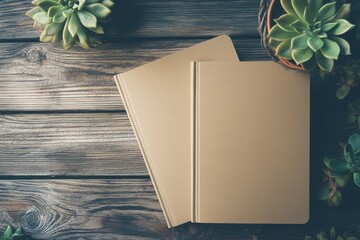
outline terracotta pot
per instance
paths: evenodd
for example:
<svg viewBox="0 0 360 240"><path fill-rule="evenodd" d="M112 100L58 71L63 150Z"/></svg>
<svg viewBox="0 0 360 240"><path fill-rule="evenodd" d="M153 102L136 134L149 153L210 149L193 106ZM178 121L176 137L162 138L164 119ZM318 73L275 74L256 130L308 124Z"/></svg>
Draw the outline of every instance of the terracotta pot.
<svg viewBox="0 0 360 240"><path fill-rule="evenodd" d="M284 65L291 69L297 70L304 71L304 68L301 66L297 65L294 61L285 59L277 56L280 62ZM267 26L268 32L269 32L272 26L272 14L274 11L274 7L275 5L277 0L272 0L270 4L268 9L267 20Z"/></svg>

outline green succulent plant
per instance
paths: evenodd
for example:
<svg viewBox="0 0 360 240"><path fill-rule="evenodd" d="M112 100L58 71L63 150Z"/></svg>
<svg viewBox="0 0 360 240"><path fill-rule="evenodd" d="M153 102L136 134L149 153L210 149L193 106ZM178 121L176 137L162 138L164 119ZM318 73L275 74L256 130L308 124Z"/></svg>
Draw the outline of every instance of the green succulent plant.
<svg viewBox="0 0 360 240"><path fill-rule="evenodd" d="M64 49L69 49L76 43L84 48L88 48L93 45L101 42L99 38L99 34L104 34L102 23L106 22L110 20L109 16L114 3L112 0L33 0L32 3L35 7L26 13L30 17L34 20L34 27L42 32L40 36L40 42L59 42L62 40Z"/></svg>
<svg viewBox="0 0 360 240"><path fill-rule="evenodd" d="M342 195L340 189L341 188L345 187L351 177L352 177L355 184L360 187L360 134L352 134L348 140L343 149L343 155L326 156L323 161L324 163L324 171L325 175L324 180L319 192L319 200L327 201L329 206L336 207L340 205L342 201Z"/></svg>
<svg viewBox="0 0 360 240"><path fill-rule="evenodd" d="M2 236L0 236L0 240L20 240L25 239L23 231L21 227L17 228L15 231L10 227L12 226L7 226L7 227Z"/></svg>
<svg viewBox="0 0 360 240"><path fill-rule="evenodd" d="M354 236L347 232L342 235L338 235L336 231L335 227L332 227L329 232L329 234L326 234L325 231L318 232L315 237L309 236L305 236L305 240L358 240L358 238Z"/></svg>
<svg viewBox="0 0 360 240"><path fill-rule="evenodd" d="M356 122L358 126L358 129L360 129L360 98L358 99L353 101L349 104L347 108L348 108L349 119L350 121L348 122L352 123Z"/></svg>
<svg viewBox="0 0 360 240"><path fill-rule="evenodd" d="M339 36L344 34L355 26L345 19L350 15L350 4L343 4L337 11L336 6L336 2L331 2L323 4L323 0L281 0L281 4L286 13L274 20L276 24L271 29L269 33L269 46L275 50L275 55L288 60L294 60L297 65L301 65L305 70L310 71L314 70L318 67L324 71L331 72L334 66L334 61L338 59L339 55L350 55L350 44L344 39Z"/></svg>

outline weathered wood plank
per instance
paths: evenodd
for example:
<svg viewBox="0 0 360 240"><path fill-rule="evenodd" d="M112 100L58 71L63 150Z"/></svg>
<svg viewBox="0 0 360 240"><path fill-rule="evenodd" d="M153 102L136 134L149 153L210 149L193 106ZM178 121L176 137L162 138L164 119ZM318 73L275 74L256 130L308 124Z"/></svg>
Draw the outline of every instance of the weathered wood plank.
<svg viewBox="0 0 360 240"><path fill-rule="evenodd" d="M203 0L199 1L187 0L174 0L170 1L156 0L118 0L117 6L114 10L113 20L110 35L124 37L136 36L137 37L173 37L196 36L212 36L221 34L244 35L258 35L257 30L257 17L260 0ZM38 38L39 34L32 28L32 20L24 14L33 7L29 0L2 0L0 11L0 39L12 40L13 39Z"/></svg>
<svg viewBox="0 0 360 240"><path fill-rule="evenodd" d="M159 204L150 181L146 180L47 180L7 181L1 180L0 185L0 222L3 227L7 224L21 225L26 233L37 239L55 239L59 240L72 239L166 239L170 234Z"/></svg>
<svg viewBox="0 0 360 240"><path fill-rule="evenodd" d="M8 224L24 227L25 232L37 239L55 239L60 240L85 239L89 240L128 239L168 239L181 240L203 239L224 240L243 240L266 239L293 240L304 239L305 234L314 233L323 229L329 229L335 222L338 229L357 229L359 222L358 215L360 211L355 202L346 209L319 208L312 212L318 214L307 225L266 225L186 224L170 230L166 226L164 217L150 181L145 179L138 179L128 180L116 179L98 180L85 179L81 180L0 180L0 231Z"/></svg>
<svg viewBox="0 0 360 240"><path fill-rule="evenodd" d="M0 115L0 176L72 176L89 175L125 176L129 175L140 176L148 176L147 171L129 121L125 112L121 113L79 114L40 114Z"/></svg>
<svg viewBox="0 0 360 240"><path fill-rule="evenodd" d="M62 50L61 46L35 43L6 43L0 44L0 111L16 111L97 110L124 110L122 102L113 80L113 75L125 71L184 48L203 41L203 39L182 40L138 40L134 39L121 41L116 43L107 43L95 49L85 50L77 47L67 51ZM258 39L245 39L234 41L241 60L250 60L269 59L261 47Z"/></svg>

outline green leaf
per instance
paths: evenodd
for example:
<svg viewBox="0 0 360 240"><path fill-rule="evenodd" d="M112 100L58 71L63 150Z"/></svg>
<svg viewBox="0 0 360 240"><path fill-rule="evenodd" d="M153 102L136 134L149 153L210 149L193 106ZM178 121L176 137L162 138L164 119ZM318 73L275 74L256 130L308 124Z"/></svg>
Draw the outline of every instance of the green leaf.
<svg viewBox="0 0 360 240"><path fill-rule="evenodd" d="M77 34L79 41L78 45L79 44L82 47L86 49L88 49L90 47L89 44L89 38L87 34L86 33L85 29L83 27L79 27Z"/></svg>
<svg viewBox="0 0 360 240"><path fill-rule="evenodd" d="M97 26L97 18L91 13L87 11L83 10L77 12L78 14L78 16L83 26L87 27L88 28L96 28Z"/></svg>
<svg viewBox="0 0 360 240"><path fill-rule="evenodd" d="M98 18L103 18L108 17L111 12L111 10L105 6L99 3L93 3L95 4L86 5L84 8L88 11L93 14Z"/></svg>
<svg viewBox="0 0 360 240"><path fill-rule="evenodd" d="M337 99L342 100L340 99L344 99L347 96L350 91L350 86L346 84L344 84L340 86L337 90L336 95Z"/></svg>
<svg viewBox="0 0 360 240"><path fill-rule="evenodd" d="M291 39L289 39L283 42L277 47L275 55L290 60L292 59L291 53L292 51L290 47L291 43Z"/></svg>
<svg viewBox="0 0 360 240"><path fill-rule="evenodd" d="M60 12L54 16L52 20L53 20L54 23L63 23L66 19L62 13L63 12Z"/></svg>
<svg viewBox="0 0 360 240"><path fill-rule="evenodd" d="M67 10L62 12L63 16L68 19L70 18L75 11L76 10L74 10L70 8L70 9Z"/></svg>
<svg viewBox="0 0 360 240"><path fill-rule="evenodd" d="M282 0L280 1L283 8L287 13L292 15L296 15L296 13L293 7L292 2L291 0Z"/></svg>
<svg viewBox="0 0 360 240"><path fill-rule="evenodd" d="M273 40L284 41L290 39L293 37L294 37L298 34L295 33L287 32L283 30L277 25L276 25L272 27L269 33L269 37L275 39Z"/></svg>
<svg viewBox="0 0 360 240"><path fill-rule="evenodd" d="M297 20L291 24L290 25L291 28L298 33L302 33L301 34L305 31L308 30L307 26L300 20Z"/></svg>
<svg viewBox="0 0 360 240"><path fill-rule="evenodd" d="M308 8L313 9L314 13L315 11L315 15L316 15L323 4L323 0L308 0L308 5L307 3Z"/></svg>
<svg viewBox="0 0 360 240"><path fill-rule="evenodd" d="M306 2L305 0L292 0L291 2L294 9L296 13L300 19L303 19L303 14L305 10Z"/></svg>
<svg viewBox="0 0 360 240"><path fill-rule="evenodd" d="M45 31L43 31L40 36L40 41L42 42L49 43L47 42L52 42L53 38L53 36L47 36Z"/></svg>
<svg viewBox="0 0 360 240"><path fill-rule="evenodd" d="M104 31L102 26L100 25L98 25L97 28L90 28L88 29L98 34L104 34Z"/></svg>
<svg viewBox="0 0 360 240"><path fill-rule="evenodd" d="M350 45L345 39L335 36L331 36L328 38L334 41L339 45L340 49L340 54L343 55L351 55L351 50L350 52L351 48Z"/></svg>
<svg viewBox="0 0 360 240"><path fill-rule="evenodd" d="M315 52L322 48L324 44L323 39L322 41L319 37L315 36L317 37L309 37L307 41L307 45Z"/></svg>
<svg viewBox="0 0 360 240"><path fill-rule="evenodd" d="M319 190L318 197L319 200L322 201L328 200L329 195L330 191L330 189L328 185L328 183L327 185L326 183L322 185Z"/></svg>
<svg viewBox="0 0 360 240"><path fill-rule="evenodd" d="M82 10L86 3L86 0L79 0L79 3L78 10Z"/></svg>
<svg viewBox="0 0 360 240"><path fill-rule="evenodd" d="M313 24L313 23L315 19L316 12L312 9L308 7L305 7L304 14L303 18L304 18L305 21L309 24Z"/></svg>
<svg viewBox="0 0 360 240"><path fill-rule="evenodd" d="M330 230L330 236L331 240L335 240L337 235L336 236L336 231L334 227L333 226Z"/></svg>
<svg viewBox="0 0 360 240"><path fill-rule="evenodd" d="M33 8L27 12L26 11L26 15L32 18L33 18L34 15L38 13L43 12L43 10L39 7L35 7Z"/></svg>
<svg viewBox="0 0 360 240"><path fill-rule="evenodd" d="M348 176L350 175L341 175L343 176L338 176L334 177L336 183L338 187L344 187L347 183L350 177Z"/></svg>
<svg viewBox="0 0 360 240"><path fill-rule="evenodd" d="M74 43L74 39L70 33L68 29L69 21L69 19L67 19L63 30L63 46L65 50L67 50L72 47L73 43Z"/></svg>
<svg viewBox="0 0 360 240"><path fill-rule="evenodd" d="M100 3L102 4L109 8L112 8L114 4L114 2L110 0L104 0Z"/></svg>
<svg viewBox="0 0 360 240"><path fill-rule="evenodd" d="M351 23L344 19L338 19L333 22L337 23L337 25L328 32L334 35L341 35L345 33L354 27L356 25L351 24Z"/></svg>
<svg viewBox="0 0 360 240"><path fill-rule="evenodd" d="M52 36L56 34L62 30L63 25L59 23L51 23L46 26L44 31L46 36Z"/></svg>
<svg viewBox="0 0 360 240"><path fill-rule="evenodd" d="M329 204L332 207L337 207L341 205L342 199L342 195L340 191L338 190L337 190L333 197L330 199ZM325 240L325 238L323 239Z"/></svg>
<svg viewBox="0 0 360 240"><path fill-rule="evenodd" d="M328 164L328 167L332 170L336 171L337 172L344 172L348 171L348 164L346 162L337 160L335 159L331 159Z"/></svg>
<svg viewBox="0 0 360 240"><path fill-rule="evenodd" d="M38 6L46 12L48 11L50 7L55 6L61 6L58 2L47 0L43 0L44 1L40 1L38 4Z"/></svg>
<svg viewBox="0 0 360 240"><path fill-rule="evenodd" d="M354 173L353 176L354 182L359 188L360 186L360 173Z"/></svg>
<svg viewBox="0 0 360 240"><path fill-rule="evenodd" d="M74 15L73 13L69 21L68 29L70 33L73 36L71 37L75 37L77 33L79 27L81 23L80 22L77 14L75 13Z"/></svg>
<svg viewBox="0 0 360 240"><path fill-rule="evenodd" d="M270 37L268 45L275 50L282 42L280 41L275 40L271 38Z"/></svg>
<svg viewBox="0 0 360 240"><path fill-rule="evenodd" d="M306 62L305 62L301 64L304 69L309 72L310 72L314 71L317 67L317 65L316 60L314 55L311 59Z"/></svg>
<svg viewBox="0 0 360 240"><path fill-rule="evenodd" d="M61 6L53 6L51 7L50 7L47 13L47 14L49 17L53 17L60 12L66 9L67 8L65 8Z"/></svg>
<svg viewBox="0 0 360 240"><path fill-rule="evenodd" d="M319 11L317 16L317 20L322 20L320 21L324 22L328 20L332 17L333 17L336 12L336 2L331 2L322 6Z"/></svg>
<svg viewBox="0 0 360 240"><path fill-rule="evenodd" d="M342 19L346 19L350 16L351 10L351 4L343 4L338 10L335 15L333 19L331 20Z"/></svg>
<svg viewBox="0 0 360 240"><path fill-rule="evenodd" d="M7 226L6 230L4 232L3 237L6 239L10 239L13 234L13 231L11 227L9 226Z"/></svg>
<svg viewBox="0 0 360 240"><path fill-rule="evenodd" d="M306 34L302 34L300 35L295 37L291 39L291 49L303 49L307 48L307 42L308 36Z"/></svg>
<svg viewBox="0 0 360 240"><path fill-rule="evenodd" d="M296 21L298 19L294 16L289 14L283 14L278 18L274 20L281 29L288 32L293 32L294 30L291 26L290 28L290 24Z"/></svg>
<svg viewBox="0 0 360 240"><path fill-rule="evenodd" d="M358 134L353 134L353 136L352 134L348 140L348 145L349 143L352 149L354 154L356 154L360 153L360 135Z"/></svg>
<svg viewBox="0 0 360 240"><path fill-rule="evenodd" d="M297 49L292 51L292 57L293 59L298 65L307 61L311 59L313 55L313 51L309 48L305 48L307 49Z"/></svg>
<svg viewBox="0 0 360 240"><path fill-rule="evenodd" d="M100 0L87 0L86 2L87 4L98 3L102 1Z"/></svg>
<svg viewBox="0 0 360 240"><path fill-rule="evenodd" d="M334 41L327 39L323 39L324 43L323 47L320 50L324 57L325 56L326 58L333 59L337 60L340 53L340 48L338 44Z"/></svg>
<svg viewBox="0 0 360 240"><path fill-rule="evenodd" d="M333 59L329 59L323 56L321 52L317 51L315 55L316 55L316 61L319 67L326 72L331 72L334 66L334 61Z"/></svg>
<svg viewBox="0 0 360 240"><path fill-rule="evenodd" d="M47 16L48 15L44 12L42 12L35 14L33 17L33 19L43 25L49 24L51 22L51 18Z"/></svg>
<svg viewBox="0 0 360 240"><path fill-rule="evenodd" d="M336 26L338 24L335 22L331 22L333 23L328 23L324 24L321 28L322 31L327 32Z"/></svg>

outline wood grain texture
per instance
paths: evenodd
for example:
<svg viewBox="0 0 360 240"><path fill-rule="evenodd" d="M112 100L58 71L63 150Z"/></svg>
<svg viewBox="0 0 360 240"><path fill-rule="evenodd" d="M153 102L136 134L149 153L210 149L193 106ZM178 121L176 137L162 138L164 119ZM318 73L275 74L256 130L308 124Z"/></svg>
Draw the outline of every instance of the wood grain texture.
<svg viewBox="0 0 360 240"><path fill-rule="evenodd" d="M257 239L272 240L296 240L303 239L306 234L312 234L322 229L326 229L336 222L338 230L349 229L358 230L359 219L355 216L360 213L358 208L345 210L327 209L317 213L321 218L314 219L305 225L274 225L206 224L187 224L171 229L167 229L164 217L150 181L145 179L124 180L120 179L94 180L89 179L85 180L0 180L0 231L8 224L23 227L26 233L37 239L45 239L68 240L77 239L86 240L148 239L201 240L253 240ZM343 219L340 223L338 219Z"/></svg>
<svg viewBox="0 0 360 240"><path fill-rule="evenodd" d="M257 17L260 0L202 0L198 1L188 0L174 0L170 1L158 0L116 0L117 5L114 10L112 26L109 26L110 32L109 36L113 36L128 37L132 36L141 37L172 37L195 36L213 36L222 34L226 34L251 36L258 35L257 28ZM32 27L33 21L24 14L33 7L29 0L2 0L0 11L0 39L8 41L15 39L38 38L39 34Z"/></svg>
<svg viewBox="0 0 360 240"><path fill-rule="evenodd" d="M125 110L113 79L113 75L126 71L166 55L200 42L205 39L171 40L134 40L107 43L95 49L86 50L76 47L68 51L64 51L61 46L48 44L30 43L4 43L0 45L0 111L22 111L93 110ZM239 55L242 60L250 60L269 59L261 47L258 39L243 39L234 41Z"/></svg>
<svg viewBox="0 0 360 240"><path fill-rule="evenodd" d="M71 240L76 239L101 239L105 240L122 239L166 239L170 234L150 180L134 180L32 180L22 181L18 180L8 181L0 181L0 221L2 228L7 224L22 226L26 233L37 239Z"/></svg>
<svg viewBox="0 0 360 240"><path fill-rule="evenodd" d="M125 112L120 113L78 114L28 114L0 115L0 176L79 176L83 175L90 176L104 175L109 176L148 176L147 171L129 121Z"/></svg>

